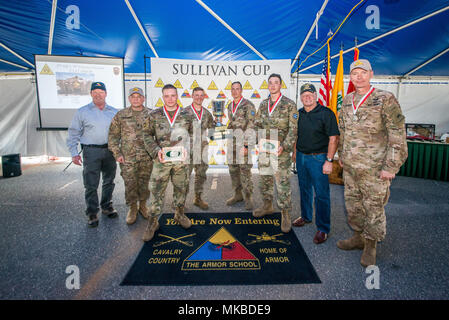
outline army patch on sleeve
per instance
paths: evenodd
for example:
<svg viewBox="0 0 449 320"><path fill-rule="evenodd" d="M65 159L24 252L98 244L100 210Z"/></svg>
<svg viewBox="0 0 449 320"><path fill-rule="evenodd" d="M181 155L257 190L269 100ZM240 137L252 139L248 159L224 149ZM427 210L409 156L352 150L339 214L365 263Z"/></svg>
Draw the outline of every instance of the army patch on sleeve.
<svg viewBox="0 0 449 320"><path fill-rule="evenodd" d="M253 116L255 116L255 113L252 109L251 114Z"/></svg>
<svg viewBox="0 0 449 320"><path fill-rule="evenodd" d="M292 117L296 120L298 119L298 113L294 113Z"/></svg>

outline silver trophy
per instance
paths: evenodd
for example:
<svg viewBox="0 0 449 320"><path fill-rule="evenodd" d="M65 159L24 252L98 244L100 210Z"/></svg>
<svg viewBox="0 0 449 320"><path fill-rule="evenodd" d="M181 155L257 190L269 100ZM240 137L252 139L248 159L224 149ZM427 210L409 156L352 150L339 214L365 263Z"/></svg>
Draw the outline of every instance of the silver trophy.
<svg viewBox="0 0 449 320"><path fill-rule="evenodd" d="M224 111L225 101L220 101L214 100L213 102L212 100L213 110L213 114L216 119L216 127L218 131L219 129L217 128L224 126L221 122L224 115Z"/></svg>
<svg viewBox="0 0 449 320"><path fill-rule="evenodd" d="M213 135L215 139L222 139L225 137L226 125L222 123L222 119L224 115L225 101L219 101L216 100L212 101L213 110L213 114L216 120L215 132Z"/></svg>

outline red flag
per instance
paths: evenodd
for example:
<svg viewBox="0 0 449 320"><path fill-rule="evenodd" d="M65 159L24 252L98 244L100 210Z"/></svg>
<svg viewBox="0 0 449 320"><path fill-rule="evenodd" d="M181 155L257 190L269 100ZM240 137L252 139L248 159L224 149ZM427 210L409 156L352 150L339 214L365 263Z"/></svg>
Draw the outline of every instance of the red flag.
<svg viewBox="0 0 449 320"><path fill-rule="evenodd" d="M347 93L348 95L351 92L355 91L355 88L352 82L350 81L348 86ZM358 60L359 58L359 49L356 47L354 50L354 61Z"/></svg>

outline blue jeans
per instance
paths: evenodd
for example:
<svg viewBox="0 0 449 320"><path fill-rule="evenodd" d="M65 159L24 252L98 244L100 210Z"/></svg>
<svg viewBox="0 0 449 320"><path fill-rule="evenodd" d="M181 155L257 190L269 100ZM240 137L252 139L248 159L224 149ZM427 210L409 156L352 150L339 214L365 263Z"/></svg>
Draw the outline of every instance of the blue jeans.
<svg viewBox="0 0 449 320"><path fill-rule="evenodd" d="M322 170L324 163L326 160L326 154L312 155L306 155L298 151L296 152L296 166L297 170L301 201L301 215L304 220L308 221L312 221L313 215L313 204L315 204L316 216L316 223L317 229L327 234L330 232L330 192L328 175L323 174Z"/></svg>

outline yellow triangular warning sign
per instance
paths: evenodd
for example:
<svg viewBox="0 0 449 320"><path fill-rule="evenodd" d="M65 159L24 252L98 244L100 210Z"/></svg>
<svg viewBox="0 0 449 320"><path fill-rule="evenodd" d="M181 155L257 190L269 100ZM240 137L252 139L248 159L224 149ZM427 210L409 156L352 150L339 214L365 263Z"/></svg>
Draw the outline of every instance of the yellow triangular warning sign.
<svg viewBox="0 0 449 320"><path fill-rule="evenodd" d="M287 88L283 80L282 79L282 84L281 89L287 89Z"/></svg>
<svg viewBox="0 0 449 320"><path fill-rule="evenodd" d="M268 89L268 85L266 81L267 80L264 80L260 87L260 89Z"/></svg>
<svg viewBox="0 0 449 320"><path fill-rule="evenodd" d="M212 102L210 102L207 108L210 109L212 109Z"/></svg>
<svg viewBox="0 0 449 320"><path fill-rule="evenodd" d="M54 74L47 64L45 64L40 73L42 75L54 75Z"/></svg>
<svg viewBox="0 0 449 320"><path fill-rule="evenodd" d="M164 84L162 80L160 79L162 78L159 78L155 85L156 88L163 88L164 86Z"/></svg>
<svg viewBox="0 0 449 320"><path fill-rule="evenodd" d="M156 107L162 107L164 104L161 98L159 98L156 104Z"/></svg>
<svg viewBox="0 0 449 320"><path fill-rule="evenodd" d="M225 90L231 90L232 86L232 82L229 80L228 84L226 85Z"/></svg>
<svg viewBox="0 0 449 320"><path fill-rule="evenodd" d="M244 90L252 90L253 88L249 82L248 79L243 87Z"/></svg>
<svg viewBox="0 0 449 320"><path fill-rule="evenodd" d="M182 89L183 88L179 80L176 80L175 84L174 82L174 87L177 88Z"/></svg>
<svg viewBox="0 0 449 320"><path fill-rule="evenodd" d="M209 165L217 165L217 163L213 155L212 154L209 161Z"/></svg>
<svg viewBox="0 0 449 320"><path fill-rule="evenodd" d="M214 140L210 140L209 142L209 146L217 146L218 145L216 141Z"/></svg>
<svg viewBox="0 0 449 320"><path fill-rule="evenodd" d="M181 107L183 107L183 106L179 98L177 100L178 105Z"/></svg>
<svg viewBox="0 0 449 320"><path fill-rule="evenodd" d="M199 87L199 86L196 80L194 80L194 81L190 87L190 89L195 89L193 88Z"/></svg>
<svg viewBox="0 0 449 320"><path fill-rule="evenodd" d="M209 84L208 90L218 90L218 89L215 83L213 82L215 81L211 81L210 86Z"/></svg>

